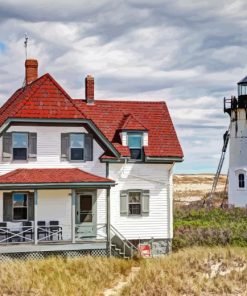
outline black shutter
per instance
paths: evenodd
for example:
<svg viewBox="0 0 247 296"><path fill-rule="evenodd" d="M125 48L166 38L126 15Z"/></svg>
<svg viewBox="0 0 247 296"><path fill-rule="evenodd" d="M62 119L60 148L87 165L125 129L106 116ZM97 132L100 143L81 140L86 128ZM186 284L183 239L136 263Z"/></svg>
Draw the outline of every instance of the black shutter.
<svg viewBox="0 0 247 296"><path fill-rule="evenodd" d="M91 134L85 134L85 161L92 161L93 159L93 135Z"/></svg>
<svg viewBox="0 0 247 296"><path fill-rule="evenodd" d="M68 154L69 156L69 134L67 133L62 133L61 136L61 160L67 160L69 159Z"/></svg>
<svg viewBox="0 0 247 296"><path fill-rule="evenodd" d="M37 133L29 133L28 136L28 158L31 160L35 160L37 157Z"/></svg>
<svg viewBox="0 0 247 296"><path fill-rule="evenodd" d="M13 208L12 203L12 193L4 192L3 195L3 219L4 223L6 221L12 221L12 212Z"/></svg>
<svg viewBox="0 0 247 296"><path fill-rule="evenodd" d="M10 161L12 157L12 133L4 133L3 136L3 153L2 158L3 156L3 161Z"/></svg>
<svg viewBox="0 0 247 296"><path fill-rule="evenodd" d="M28 220L30 221L34 221L34 194L33 192L29 192L28 195Z"/></svg>

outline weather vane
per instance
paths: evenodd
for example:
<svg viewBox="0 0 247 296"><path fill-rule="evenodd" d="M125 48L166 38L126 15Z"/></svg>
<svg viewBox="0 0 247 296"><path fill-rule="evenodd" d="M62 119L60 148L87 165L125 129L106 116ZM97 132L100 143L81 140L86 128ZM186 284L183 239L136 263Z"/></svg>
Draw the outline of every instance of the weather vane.
<svg viewBox="0 0 247 296"><path fill-rule="evenodd" d="M29 38L27 33L25 33L25 39L24 44L25 50L26 60L27 58L27 54L28 54L27 50L28 44L28 40Z"/></svg>

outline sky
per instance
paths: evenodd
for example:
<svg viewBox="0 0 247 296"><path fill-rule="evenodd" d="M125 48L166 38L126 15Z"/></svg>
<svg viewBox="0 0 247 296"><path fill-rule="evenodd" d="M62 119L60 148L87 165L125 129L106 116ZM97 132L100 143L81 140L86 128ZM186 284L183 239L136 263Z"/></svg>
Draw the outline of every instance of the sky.
<svg viewBox="0 0 247 296"><path fill-rule="evenodd" d="M184 152L184 162L176 165L175 173L203 173L216 171L223 143L222 137L229 124L229 116L223 112L223 98L237 94L236 83L247 75L247 40L246 36L247 18L247 0L209 0L205 1L199 0L90 0L51 1L45 0L0 0L0 104L6 101L11 94L23 84L25 55L24 46L24 33L29 35L28 57L39 59L39 75L49 72L65 89L74 98L84 98L84 79L87 74L95 76L95 99L114 99L159 101L166 100ZM222 172L227 172L227 158Z"/></svg>

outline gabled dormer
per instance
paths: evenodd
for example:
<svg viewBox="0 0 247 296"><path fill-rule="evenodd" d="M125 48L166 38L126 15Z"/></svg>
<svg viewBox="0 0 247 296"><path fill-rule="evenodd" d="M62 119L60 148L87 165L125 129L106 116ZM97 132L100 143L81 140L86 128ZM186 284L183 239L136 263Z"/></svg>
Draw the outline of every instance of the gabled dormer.
<svg viewBox="0 0 247 296"><path fill-rule="evenodd" d="M144 159L144 146L148 146L148 131L146 127L133 115L132 114L128 114L124 116L124 118L123 123L121 129L121 135L122 145L124 146L128 146L130 151L130 159L134 160L141 161Z"/></svg>

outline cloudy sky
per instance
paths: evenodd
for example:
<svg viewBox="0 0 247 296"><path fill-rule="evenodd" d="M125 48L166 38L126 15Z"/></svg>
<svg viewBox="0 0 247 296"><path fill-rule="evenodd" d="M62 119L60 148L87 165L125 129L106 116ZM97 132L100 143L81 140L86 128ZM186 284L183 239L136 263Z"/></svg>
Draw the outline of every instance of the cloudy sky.
<svg viewBox="0 0 247 296"><path fill-rule="evenodd" d="M0 103L4 102L14 90L22 85L24 77L24 33L27 32L30 38L29 42L28 55L39 60L40 75L49 72L75 98L84 98L84 78L86 74L94 74L96 81L96 99L166 100L185 154L184 164L177 165L176 172L215 172L219 159L222 146L222 136L229 123L229 119L222 109L224 96L236 95L236 83L247 74L247 40L246 36L247 18L247 2L243 0L172 0L93 0L89 1L81 0L36 1L30 0L0 0ZM223 171L228 171L226 163Z"/></svg>

